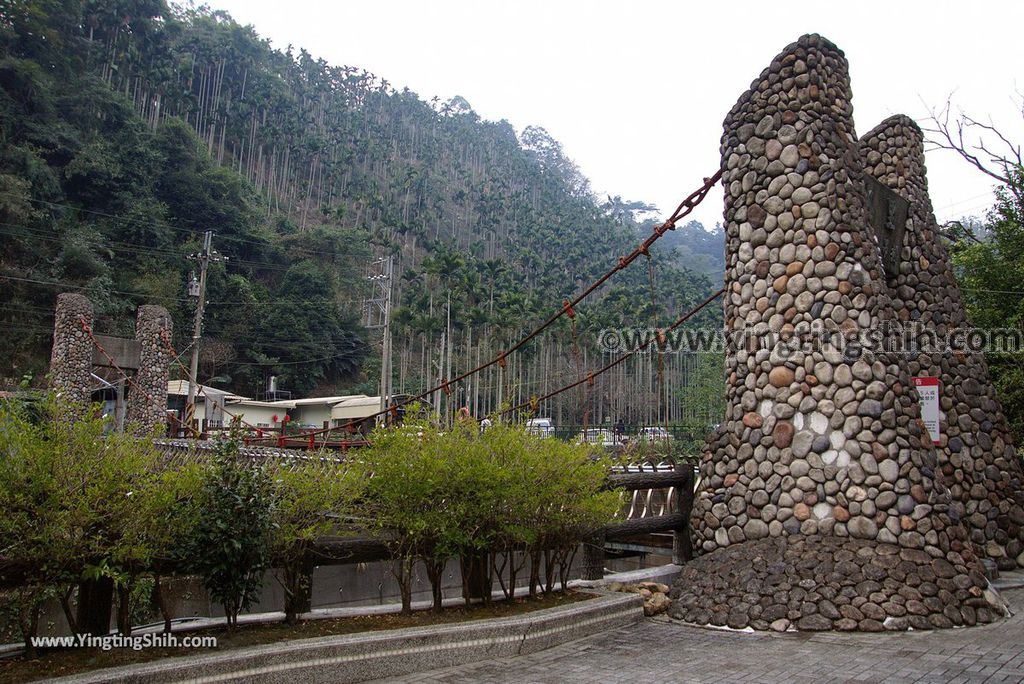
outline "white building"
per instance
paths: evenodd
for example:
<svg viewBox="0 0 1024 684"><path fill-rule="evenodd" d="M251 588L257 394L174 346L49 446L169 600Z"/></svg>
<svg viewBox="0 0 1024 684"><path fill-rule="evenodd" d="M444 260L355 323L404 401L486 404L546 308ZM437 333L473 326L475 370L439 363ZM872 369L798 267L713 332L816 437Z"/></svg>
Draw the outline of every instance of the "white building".
<svg viewBox="0 0 1024 684"><path fill-rule="evenodd" d="M244 423L258 428L280 428L286 415L293 426L310 429L322 429L341 426L351 420L364 419L378 412L381 398L361 394L272 401L260 401L206 385L198 385L196 397L196 415L200 422L199 427L201 431L229 426L233 416L239 416ZM189 389L188 381L174 380L168 382L168 410L174 412L179 418L183 415Z"/></svg>

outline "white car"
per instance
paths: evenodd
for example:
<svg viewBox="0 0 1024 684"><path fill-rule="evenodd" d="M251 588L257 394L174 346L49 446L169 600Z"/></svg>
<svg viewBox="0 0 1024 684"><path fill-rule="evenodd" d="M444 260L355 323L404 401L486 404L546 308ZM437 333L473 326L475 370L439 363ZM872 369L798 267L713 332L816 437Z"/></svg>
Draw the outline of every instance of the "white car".
<svg viewBox="0 0 1024 684"><path fill-rule="evenodd" d="M554 435L554 427L550 418L537 418L533 419L528 419L526 423L526 431L533 434L538 434L542 436L549 437Z"/></svg>

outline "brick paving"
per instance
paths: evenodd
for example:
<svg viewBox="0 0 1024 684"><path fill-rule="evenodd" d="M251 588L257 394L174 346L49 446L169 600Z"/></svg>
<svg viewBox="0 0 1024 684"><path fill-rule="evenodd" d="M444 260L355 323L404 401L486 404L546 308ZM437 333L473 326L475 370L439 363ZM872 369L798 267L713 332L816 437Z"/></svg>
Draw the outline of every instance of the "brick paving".
<svg viewBox="0 0 1024 684"><path fill-rule="evenodd" d="M900 683L947 683L958 682L1015 683L1024 681L1024 589L1013 589L1002 592L1017 614L994 624L962 629L881 634L815 633L744 633L693 627L662 619L647 619L634 626L615 630L529 655L491 660L386 680L390 682L499 682L564 684L568 682L726 682L730 683L787 682L799 684L879 682Z"/></svg>

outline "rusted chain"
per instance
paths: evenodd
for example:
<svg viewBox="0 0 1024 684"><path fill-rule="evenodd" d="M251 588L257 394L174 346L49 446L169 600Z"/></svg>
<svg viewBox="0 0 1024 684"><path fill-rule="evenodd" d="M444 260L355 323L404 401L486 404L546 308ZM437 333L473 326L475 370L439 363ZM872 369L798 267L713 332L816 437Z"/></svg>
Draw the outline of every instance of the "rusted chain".
<svg viewBox="0 0 1024 684"><path fill-rule="evenodd" d="M536 401L526 402L502 411L497 415L503 415L530 407L535 411L540 402L548 399L570 390L585 382L593 382L593 379L612 369L637 353L643 351L651 344L652 340L648 339L636 349L627 352L598 370L589 373L587 377L537 398ZM720 296L726 292L724 287L711 295L697 306L676 320L672 325L665 329L662 334L673 331Z"/></svg>
<svg viewBox="0 0 1024 684"><path fill-rule="evenodd" d="M666 221L652 229L652 233L636 248L628 255L619 257L617 264L595 281L573 299L564 301L561 307L540 325L509 348L499 352L496 357L454 378L445 381L431 388L356 421L350 420L343 426L338 426L345 429L387 414L391 411L424 399L437 391L444 391L459 382L496 364L504 367L505 359L535 338L564 315L575 316L575 306L600 287L618 272L626 268L642 255L648 253L651 246L667 232L675 229L676 223L694 210L703 200L724 174L720 168L713 176L704 179L703 185L684 199ZM325 433L338 428L326 428L309 434Z"/></svg>

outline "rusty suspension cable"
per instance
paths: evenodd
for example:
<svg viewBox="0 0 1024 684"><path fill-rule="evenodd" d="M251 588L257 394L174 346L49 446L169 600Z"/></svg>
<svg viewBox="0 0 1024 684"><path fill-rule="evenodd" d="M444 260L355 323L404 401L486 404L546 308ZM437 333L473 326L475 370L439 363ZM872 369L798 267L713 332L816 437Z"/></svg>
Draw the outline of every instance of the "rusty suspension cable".
<svg viewBox="0 0 1024 684"><path fill-rule="evenodd" d="M591 294L618 272L628 267L640 256L649 254L650 247L667 232L675 229L677 223L699 205L724 174L720 168L714 175L704 179L703 185L684 199L665 222L653 228L651 234L636 248L628 255L620 257L616 265L595 281L573 299L564 301L561 307L535 329L506 350L499 352L496 357L452 379L445 381L418 394L358 420L350 420L343 426L318 430L304 434L311 435L326 433L339 429L350 431L357 425L366 421L390 414L394 415L398 409L423 399L438 391L442 391L483 370L496 364L503 365L507 357L524 346L565 315L574 313L575 306ZM570 386L574 387L588 380L585 379Z"/></svg>
<svg viewBox="0 0 1024 684"><path fill-rule="evenodd" d="M637 353L646 349L653 341L662 339L660 335L653 339L649 339L636 349L628 351L598 370L588 373L587 377L548 393L540 397L533 397L528 401L502 411L497 415L502 415L521 410L528 407L539 406L539 403L576 387L585 382L591 382L597 377L617 366ZM663 331L658 331L663 334L673 331L720 296L726 292L724 286L678 319L670 326Z"/></svg>

